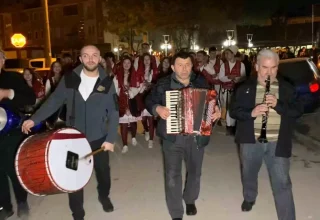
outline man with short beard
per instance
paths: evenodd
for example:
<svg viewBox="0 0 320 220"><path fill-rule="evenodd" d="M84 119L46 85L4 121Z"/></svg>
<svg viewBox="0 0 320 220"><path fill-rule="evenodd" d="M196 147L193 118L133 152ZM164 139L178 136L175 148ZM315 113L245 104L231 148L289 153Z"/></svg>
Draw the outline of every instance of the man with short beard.
<svg viewBox="0 0 320 220"><path fill-rule="evenodd" d="M86 135L92 150L96 150L100 148L104 148L104 152L94 155L94 167L98 184L98 190L99 200L102 205L105 212L112 212L114 208L109 198L109 194L111 183L110 179L109 156L108 151L114 151L114 143L116 139L119 120L119 116L116 90L112 78L107 75L99 64L101 60L100 51L93 45L82 47L80 58L82 64L75 68L70 74L66 74L61 80L57 88L48 99L34 115L28 120L23 123L22 130L25 133L29 133L31 128L36 124L46 119L55 112L66 102L67 108L67 126L74 127ZM83 190L69 194L69 204L73 214L74 220L83 220L85 215L83 207Z"/></svg>

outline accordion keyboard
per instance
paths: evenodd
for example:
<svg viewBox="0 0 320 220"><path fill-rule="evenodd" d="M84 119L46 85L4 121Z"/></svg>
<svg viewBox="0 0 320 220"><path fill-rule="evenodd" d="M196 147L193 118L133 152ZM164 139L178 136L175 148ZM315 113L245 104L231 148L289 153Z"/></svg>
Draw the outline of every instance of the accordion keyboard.
<svg viewBox="0 0 320 220"><path fill-rule="evenodd" d="M182 130L182 118L181 110L182 112L181 105L182 107L181 98L181 92L176 90L174 91L166 91L166 107L169 108L170 114L170 115L167 119L167 123L166 121L167 126L166 129L168 134L176 134L181 132Z"/></svg>

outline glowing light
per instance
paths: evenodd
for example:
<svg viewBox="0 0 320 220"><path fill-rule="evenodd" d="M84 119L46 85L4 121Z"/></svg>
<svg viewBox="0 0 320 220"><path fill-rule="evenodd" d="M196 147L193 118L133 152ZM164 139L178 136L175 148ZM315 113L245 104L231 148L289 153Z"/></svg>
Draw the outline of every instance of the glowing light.
<svg viewBox="0 0 320 220"><path fill-rule="evenodd" d="M26 37L19 33L16 34L15 34L11 37L11 41L12 45L16 47L17 48L21 48L25 46L26 44Z"/></svg>

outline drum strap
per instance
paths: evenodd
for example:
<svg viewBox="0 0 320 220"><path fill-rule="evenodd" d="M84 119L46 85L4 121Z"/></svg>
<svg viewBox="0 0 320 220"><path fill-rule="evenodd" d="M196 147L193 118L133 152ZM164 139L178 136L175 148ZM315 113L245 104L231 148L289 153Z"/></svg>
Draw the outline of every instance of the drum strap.
<svg viewBox="0 0 320 220"><path fill-rule="evenodd" d="M73 89L73 96L72 105L72 109L70 119L70 123L71 127L74 127L75 125L75 89Z"/></svg>

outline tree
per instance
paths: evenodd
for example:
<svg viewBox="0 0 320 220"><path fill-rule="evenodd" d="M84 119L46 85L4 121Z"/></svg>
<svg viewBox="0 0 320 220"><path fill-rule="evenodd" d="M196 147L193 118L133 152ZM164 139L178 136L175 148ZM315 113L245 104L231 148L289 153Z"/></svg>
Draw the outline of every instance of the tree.
<svg viewBox="0 0 320 220"><path fill-rule="evenodd" d="M227 29L228 26L236 21L238 17L242 14L242 4L244 0L230 0L228 4L221 4L221 1L215 0L208 1L206 0L177 0L173 1L167 0L138 0L134 1L128 0L110 0L107 5L110 9L108 12L108 21L106 27L108 31L129 36L128 32L134 30L134 34L138 34L142 31L157 29L163 30L171 35L175 40L179 42L180 46L182 41L186 41L188 49L194 40L195 33L198 33L200 29L203 36L208 36L208 33L216 30Z"/></svg>

